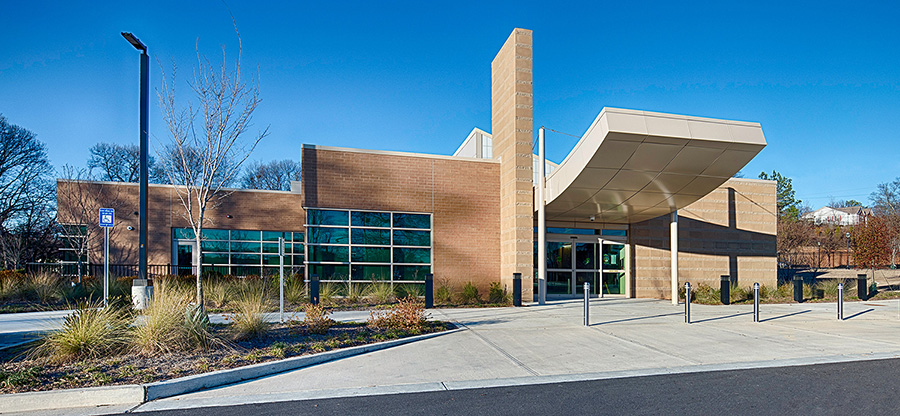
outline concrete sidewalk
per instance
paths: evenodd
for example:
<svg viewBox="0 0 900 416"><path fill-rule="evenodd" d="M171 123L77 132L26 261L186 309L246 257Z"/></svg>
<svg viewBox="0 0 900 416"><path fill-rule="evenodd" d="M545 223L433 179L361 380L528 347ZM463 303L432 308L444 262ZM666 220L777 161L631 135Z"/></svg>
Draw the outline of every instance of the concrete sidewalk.
<svg viewBox="0 0 900 416"><path fill-rule="evenodd" d="M655 374L793 365L895 357L900 357L900 305L897 301L845 302L845 321L837 321L835 304L800 304L762 305L761 323L752 322L752 305L720 306L692 305L693 325L684 324L683 305L674 306L668 301L606 298L592 300L591 327L582 326L583 307L580 301L560 301L540 307L432 310L434 318L455 321L466 327L466 331L247 382L146 403L135 410L142 411L315 398L555 382Z"/></svg>

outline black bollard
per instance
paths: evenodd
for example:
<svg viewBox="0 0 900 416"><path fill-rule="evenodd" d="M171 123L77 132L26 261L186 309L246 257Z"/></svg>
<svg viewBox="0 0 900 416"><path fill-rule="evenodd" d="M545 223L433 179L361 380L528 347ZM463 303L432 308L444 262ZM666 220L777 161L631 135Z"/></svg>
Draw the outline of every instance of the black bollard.
<svg viewBox="0 0 900 416"><path fill-rule="evenodd" d="M310 302L314 305L319 305L319 276L316 274L312 274L309 279L310 289Z"/></svg>
<svg viewBox="0 0 900 416"><path fill-rule="evenodd" d="M685 323L690 324L691 322L690 312L691 298L691 286L689 282L685 282L685 311L684 313Z"/></svg>
<svg viewBox="0 0 900 416"><path fill-rule="evenodd" d="M521 273L513 273L513 306L519 307L522 306L522 282Z"/></svg>
<svg viewBox="0 0 900 416"><path fill-rule="evenodd" d="M799 303L803 301L803 281L802 277L798 276L794 276L793 279L794 291L793 296L795 301Z"/></svg>
<svg viewBox="0 0 900 416"><path fill-rule="evenodd" d="M868 299L868 295L867 276L866 274L857 274L858 290L858 298L864 301Z"/></svg>
<svg viewBox="0 0 900 416"><path fill-rule="evenodd" d="M730 289L731 283L729 275L720 275L720 300L723 305L730 305Z"/></svg>
<svg viewBox="0 0 900 416"><path fill-rule="evenodd" d="M434 296L433 283L433 274L429 273L425 275L425 308L429 309L434 307L433 294Z"/></svg>

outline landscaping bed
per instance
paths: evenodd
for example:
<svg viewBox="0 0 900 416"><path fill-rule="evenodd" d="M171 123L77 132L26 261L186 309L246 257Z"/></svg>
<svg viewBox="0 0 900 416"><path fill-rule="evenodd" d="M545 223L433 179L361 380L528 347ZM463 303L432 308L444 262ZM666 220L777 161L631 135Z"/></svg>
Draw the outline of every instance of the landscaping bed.
<svg viewBox="0 0 900 416"><path fill-rule="evenodd" d="M67 362L55 363L39 358L26 358L27 345L4 353L0 356L0 393L8 393L116 385L148 383L310 354L452 329L452 325L444 322L429 321L420 328L414 330L370 328L366 323L336 323L324 334L317 334L307 331L299 320L281 324L273 324L263 336L243 341L227 341L207 350L179 351L152 355L138 354L121 354L108 357L83 359ZM213 325L210 332L219 339L224 339L230 335L229 325Z"/></svg>

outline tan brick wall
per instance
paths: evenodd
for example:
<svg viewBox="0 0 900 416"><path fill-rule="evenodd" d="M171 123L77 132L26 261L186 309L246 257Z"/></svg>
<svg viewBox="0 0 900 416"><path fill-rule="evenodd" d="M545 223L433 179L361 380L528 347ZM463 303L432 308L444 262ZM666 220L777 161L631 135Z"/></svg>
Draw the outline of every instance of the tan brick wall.
<svg viewBox="0 0 900 416"><path fill-rule="evenodd" d="M732 178L720 187L691 205L679 211L679 281L681 286L685 282L710 284L718 288L720 275L729 275L742 286L749 286L756 282L771 286L776 285L777 277L775 244L776 224L775 182L750 179ZM669 215L631 225L629 238L634 254L633 277L636 297L670 298L671 270L670 256Z"/></svg>
<svg viewBox="0 0 900 416"><path fill-rule="evenodd" d="M138 223L139 191L138 184L105 182L71 182L59 180L57 184L59 218L61 222L90 224L91 236L91 251L88 256L92 263L102 263L102 229L96 226L99 207L111 207L116 209L116 224L110 235L110 252L111 264L138 264ZM304 215L299 194L272 191L233 190L221 199L210 204L211 208L207 211L205 228L244 230L303 231ZM148 264L170 264L172 260L172 228L190 227L185 218L185 210L172 186L150 184L148 188ZM134 227L132 231L127 230L128 225Z"/></svg>
<svg viewBox="0 0 900 416"><path fill-rule="evenodd" d="M490 283L498 281L500 268L499 231L499 199L496 191L499 185L499 164L494 162L372 152L328 150L305 147L302 154L304 207L420 212L433 214L433 271L436 281L458 286L472 280L485 295Z"/></svg>
<svg viewBox="0 0 900 416"><path fill-rule="evenodd" d="M533 203L532 144L533 138L532 31L516 28L510 35L492 62L492 129L494 158L501 161L499 186L500 208L500 254L501 262L500 273L503 284L511 286L512 273L518 272L523 274L523 299L532 299L533 259Z"/></svg>

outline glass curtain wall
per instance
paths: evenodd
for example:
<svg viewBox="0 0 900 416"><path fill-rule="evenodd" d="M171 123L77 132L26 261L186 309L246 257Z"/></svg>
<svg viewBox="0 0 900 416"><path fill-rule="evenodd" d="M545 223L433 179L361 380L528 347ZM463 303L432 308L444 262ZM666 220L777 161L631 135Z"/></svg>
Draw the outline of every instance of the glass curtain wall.
<svg viewBox="0 0 900 416"><path fill-rule="evenodd" d="M226 275L242 276L257 275L275 275L279 273L278 237L283 237L285 241L285 251L284 264L286 273L303 273L304 261L304 233L300 232L211 229L202 229L201 247L203 272L213 271ZM189 228L174 228L173 239L175 245L194 244L194 231ZM175 260L182 268L181 260Z"/></svg>
<svg viewBox="0 0 900 416"><path fill-rule="evenodd" d="M425 274L432 272L432 225L431 214L372 211L318 209L307 209L307 255L308 277L313 274L318 275L321 281L343 282L352 281L368 282L379 281L394 283L424 283Z"/></svg>

